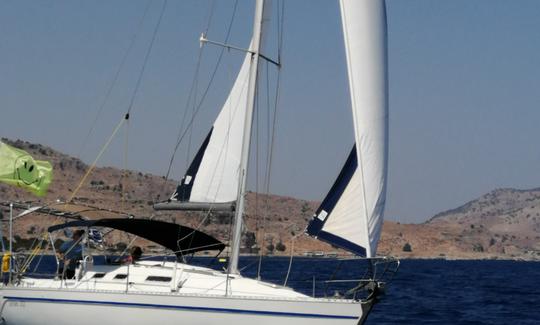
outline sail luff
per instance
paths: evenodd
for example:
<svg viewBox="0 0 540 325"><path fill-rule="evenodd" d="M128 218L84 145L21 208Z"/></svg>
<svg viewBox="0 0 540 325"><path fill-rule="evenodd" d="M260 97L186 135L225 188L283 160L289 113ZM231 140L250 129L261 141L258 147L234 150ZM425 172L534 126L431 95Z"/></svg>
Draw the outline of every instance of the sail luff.
<svg viewBox="0 0 540 325"><path fill-rule="evenodd" d="M340 5L352 110L355 140L355 146L334 185L321 205L307 229L308 234L362 256L371 257L375 256L382 225L386 193L386 184L388 153L387 55L386 42L386 16L384 0L341 0Z"/></svg>
<svg viewBox="0 0 540 325"><path fill-rule="evenodd" d="M363 218L365 222L364 235L366 239L365 243L367 256L371 257L375 255L382 224L386 192L386 180L388 160L388 104L386 11L384 0L341 0L340 3L346 52L350 92L358 159L361 187L361 197L363 201Z"/></svg>

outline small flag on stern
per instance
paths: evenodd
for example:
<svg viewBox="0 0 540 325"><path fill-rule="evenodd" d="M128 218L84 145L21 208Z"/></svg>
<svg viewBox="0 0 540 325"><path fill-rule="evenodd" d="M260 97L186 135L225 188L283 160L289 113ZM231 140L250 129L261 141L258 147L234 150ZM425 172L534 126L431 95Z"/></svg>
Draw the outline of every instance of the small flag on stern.
<svg viewBox="0 0 540 325"><path fill-rule="evenodd" d="M42 196L46 194L47 189L51 182L52 178L52 165L47 161L34 160L27 152L10 146L0 141L0 181L12 185L18 186L30 191L38 196Z"/></svg>

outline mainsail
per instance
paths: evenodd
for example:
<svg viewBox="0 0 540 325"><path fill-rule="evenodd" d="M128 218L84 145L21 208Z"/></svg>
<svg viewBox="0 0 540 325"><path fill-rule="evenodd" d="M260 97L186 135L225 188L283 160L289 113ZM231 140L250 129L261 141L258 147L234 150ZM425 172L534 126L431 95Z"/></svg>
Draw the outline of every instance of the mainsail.
<svg viewBox="0 0 540 325"><path fill-rule="evenodd" d="M230 209L237 198L239 182L239 173L243 134L248 103L248 84L252 53L247 53L239 73L228 97L213 125L194 158L177 188L167 203L163 204L157 204L155 208L202 209Z"/></svg>
<svg viewBox="0 0 540 325"><path fill-rule="evenodd" d="M255 31L241 68L235 82L223 107L177 188L168 201L154 205L157 210L164 209L230 211L243 204L243 195L249 150L253 107L255 95L259 53L270 17L271 1L258 0L256 6ZM239 207L240 216L243 212L243 207Z"/></svg>
<svg viewBox="0 0 540 325"><path fill-rule="evenodd" d="M356 144L350 154L345 165L330 191L315 214L307 229L308 234L362 256L371 257L375 256L382 225L385 204L388 155L387 45L386 26L386 13L384 0L341 0L340 3L347 62L352 111Z"/></svg>

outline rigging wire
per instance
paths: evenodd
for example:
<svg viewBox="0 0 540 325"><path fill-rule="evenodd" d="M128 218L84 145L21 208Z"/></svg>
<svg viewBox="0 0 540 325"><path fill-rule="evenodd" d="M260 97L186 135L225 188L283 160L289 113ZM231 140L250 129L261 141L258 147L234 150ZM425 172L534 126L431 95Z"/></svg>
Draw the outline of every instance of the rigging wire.
<svg viewBox="0 0 540 325"><path fill-rule="evenodd" d="M150 53L152 52L153 47L159 28L161 24L168 1L169 0L164 0L161 10L160 15L154 29L149 47L148 47L144 58L142 67L139 73L139 75L133 92L131 98L126 115L129 115L132 109L134 102L139 90L140 86L147 64L149 60Z"/></svg>
<svg viewBox="0 0 540 325"><path fill-rule="evenodd" d="M189 134L187 143L186 158L186 166L189 166L191 154L190 155L191 151L193 132L194 128L192 124L189 128ZM197 100L196 95L198 87L198 80L194 85L194 95L195 99L193 101L193 105L191 107L191 113L193 116L195 109L196 105L195 104Z"/></svg>
<svg viewBox="0 0 540 325"><path fill-rule="evenodd" d="M285 8L284 1L278 1L278 25L278 61L276 83L273 112L273 117L271 130L270 145L268 149L269 151L267 157L267 168L264 182L265 184L265 195L266 199L263 220L263 234L260 240L263 244L260 248L259 253L259 263L257 273L257 277L260 278L263 254L264 239L264 228L269 212L269 205L270 183L275 142L275 135L278 111L279 99L280 101L281 79L282 56L283 42L283 32ZM269 90L267 87L267 91L269 94Z"/></svg>
<svg viewBox="0 0 540 325"><path fill-rule="evenodd" d="M185 122L187 118L188 112L190 107L192 107L191 114L194 115L197 100L196 99L196 94L198 87L198 77L201 65L203 52L204 52L204 47L200 47L197 60L193 81L189 91L187 100L178 132L177 139L176 141L182 137L182 133L184 129ZM188 165L190 156L189 154L191 142L192 130L193 130L192 125L188 125L186 130L190 131L189 138L189 145L187 150L188 152L186 155L186 165ZM177 146L173 153L173 156L176 152ZM168 169L166 180L167 180L169 171ZM171 168L172 162L169 165L169 169ZM193 106L191 105L193 101Z"/></svg>
<svg viewBox="0 0 540 325"><path fill-rule="evenodd" d="M194 114L197 102L197 97L199 82L198 77L200 66L200 62L198 62L194 80L188 97L188 101L186 105L186 110L184 110L184 114L181 125L181 129L183 128L188 110L189 107L191 107L191 115ZM189 166L190 159L191 155L191 151L193 132L194 129L193 125L189 125L189 134L187 147L186 154L186 166ZM204 31L205 36L209 30L211 25L215 7L216 4L215 0L212 0L210 3L209 14L208 15L206 27ZM201 47L200 53L202 54L203 48Z"/></svg>
<svg viewBox="0 0 540 325"><path fill-rule="evenodd" d="M215 0L211 0L210 3L209 14L208 12L207 23L204 32L204 34L207 34L211 26L211 21L212 23L213 16L215 9L216 2Z"/></svg>
<svg viewBox="0 0 540 325"><path fill-rule="evenodd" d="M268 199L269 201L268 193L265 193L264 200L265 205L263 211L263 216L262 220L256 219L260 225L259 238L262 243L260 247L259 254L257 274L257 278L260 278L260 273L262 262L262 249L264 248L265 240L265 234L266 216L268 213L269 208ZM269 80L269 76L268 61L266 61L265 69L266 71L266 98L267 120L267 150L270 150L270 97ZM269 154L268 151L266 157L265 174L263 180L263 185L265 189L268 181L267 176L267 171L269 167ZM258 186L257 188L257 194L258 192Z"/></svg>
<svg viewBox="0 0 540 325"><path fill-rule="evenodd" d="M150 7L151 1L152 0L148 0L143 14L140 19L138 23L135 31L132 36L128 47L122 58L119 66L115 73L112 81L108 88L95 117L87 134L81 146L79 151L76 156L78 159L84 150L97 124L97 122L109 99L111 94L117 83L121 72L129 56L142 28L144 22Z"/></svg>
<svg viewBox="0 0 540 325"><path fill-rule="evenodd" d="M278 32L278 59L277 61L281 67L282 62L281 60L282 56L283 38L284 23L285 19L284 20L285 14L285 4L283 0L278 0L278 18L277 18L279 23L277 24Z"/></svg>
<svg viewBox="0 0 540 325"><path fill-rule="evenodd" d="M127 179L129 173L128 170L128 160L129 138L129 128L130 126L129 119L126 119L125 126L125 141L124 145L123 166L123 170L120 176L120 183L122 186L121 190L122 192L122 203L121 201L122 210L125 210L126 204L129 197L127 185L128 184Z"/></svg>
<svg viewBox="0 0 540 325"><path fill-rule="evenodd" d="M152 50L156 37L158 31L163 17L168 0L164 0L158 20L154 29L149 47L148 47L144 58L142 67L139 73L138 79L130 100L130 104L129 105L126 113L118 124L109 138L101 149L97 156L88 170L85 174L75 190L73 192L66 204L71 202L86 180L86 179L91 173L95 168L98 161L101 157L113 139L120 128L123 124L128 122L133 105L137 94L148 62L149 56ZM127 139L126 142L127 145ZM126 155L127 158L127 152Z"/></svg>
<svg viewBox="0 0 540 325"><path fill-rule="evenodd" d="M66 204L72 202L77 193L85 182L87 178L92 172L96 166L99 160L105 151L108 147L118 131L127 119L123 117L122 118L120 122L119 122L108 139L87 171L70 197L65 203Z"/></svg>
<svg viewBox="0 0 540 325"><path fill-rule="evenodd" d="M172 166L178 149L189 129L193 124L195 118L200 110L216 76L219 67L223 57L226 48L222 48L218 57L217 61L215 65L209 81L202 94L200 100L196 106L195 110L192 115L185 130L179 132L175 146L172 154L170 160L166 175L164 181L163 188L169 178ZM233 23L236 15L237 10L238 0L236 0L233 7L233 11L231 17L224 42L227 43L230 37L231 32ZM202 47L200 52L197 64L197 74L202 58ZM196 75L195 79L198 77Z"/></svg>
<svg viewBox="0 0 540 325"><path fill-rule="evenodd" d="M255 114L256 125L255 132L256 137L255 142L255 201L255 213L254 215L258 224L259 216L259 172L260 174L259 167L259 149L260 145L259 141L260 121L259 116L260 106L259 99L260 101L259 91L256 91ZM256 86L260 85L258 81Z"/></svg>
<svg viewBox="0 0 540 325"><path fill-rule="evenodd" d="M199 49L195 71L192 84L189 91L187 100L180 125L177 138L179 138L184 127L185 122L189 108L192 107L192 116L194 113L197 101L198 82L198 78L202 59L202 55L204 51L204 47L202 45ZM206 25L203 34L206 35L210 28L216 3L215 0L211 0L210 3ZM188 167L190 155L192 134L193 132L193 128L191 125L186 156L186 164Z"/></svg>

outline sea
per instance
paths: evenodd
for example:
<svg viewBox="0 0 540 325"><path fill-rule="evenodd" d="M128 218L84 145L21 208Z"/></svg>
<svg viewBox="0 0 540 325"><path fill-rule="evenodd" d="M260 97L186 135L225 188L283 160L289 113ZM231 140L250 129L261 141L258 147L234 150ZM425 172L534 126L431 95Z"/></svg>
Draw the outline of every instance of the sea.
<svg viewBox="0 0 540 325"><path fill-rule="evenodd" d="M540 262L493 260L452 260L406 259L401 261L399 269L386 288L385 293L369 315L366 324L436 324L540 324ZM333 287L329 287L327 280L354 279L361 276L366 267L364 260L349 260L345 261L333 258L318 258L296 257L291 261L286 257L264 257L259 265L259 258L252 256L241 257L240 264L241 271L244 276L253 277L260 275L262 280L283 285L290 267L287 285L308 295L314 294L318 296L340 294L355 283L332 283ZM212 258L197 257L188 262L193 264L220 269L225 268L224 264ZM46 256L34 270L34 265L30 268L39 273L50 272L55 269L54 257ZM96 258L95 263L103 262L104 258Z"/></svg>
<svg viewBox="0 0 540 325"><path fill-rule="evenodd" d="M385 294L369 315L366 324L505 324L540 324L540 262L489 260L427 260L406 259L401 261L399 269L385 290ZM292 263L290 278L299 280L290 282L290 286L307 294L312 293L312 283L308 281L300 281L302 277L307 278L311 277L328 278L330 272L340 264L336 259L295 258ZM263 259L262 277L277 283L285 277L290 262L287 258L276 257ZM363 266L359 260L346 263L341 268L340 279L353 278ZM245 271L252 276L255 271ZM250 260L246 260L244 265L249 265Z"/></svg>

